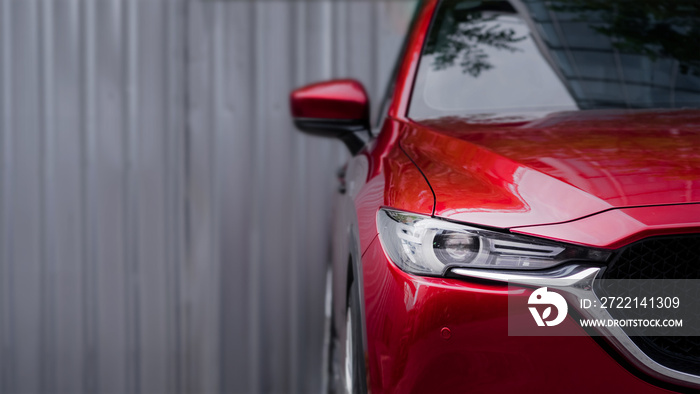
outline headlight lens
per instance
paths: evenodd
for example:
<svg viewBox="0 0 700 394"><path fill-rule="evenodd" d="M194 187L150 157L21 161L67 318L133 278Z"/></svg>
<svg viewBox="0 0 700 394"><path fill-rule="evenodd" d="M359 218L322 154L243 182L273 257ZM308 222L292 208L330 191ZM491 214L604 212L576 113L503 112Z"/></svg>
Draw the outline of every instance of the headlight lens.
<svg viewBox="0 0 700 394"><path fill-rule="evenodd" d="M529 237L492 231L471 227L429 217L387 209L380 209L377 220L381 244L393 262L404 271L415 274L428 275L443 275L448 268L457 267L528 270L546 269L571 260L605 262L610 255L610 251L582 247Z"/></svg>

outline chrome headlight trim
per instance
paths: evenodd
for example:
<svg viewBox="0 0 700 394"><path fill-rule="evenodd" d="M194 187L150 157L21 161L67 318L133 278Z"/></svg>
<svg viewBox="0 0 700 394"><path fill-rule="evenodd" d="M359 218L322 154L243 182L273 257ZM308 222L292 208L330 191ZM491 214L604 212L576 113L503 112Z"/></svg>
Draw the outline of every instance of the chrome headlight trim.
<svg viewBox="0 0 700 394"><path fill-rule="evenodd" d="M590 261L602 264L611 256L610 251L559 242L523 235L486 229L423 215L382 208L377 215L377 225L381 244L389 257L399 268L411 274L433 276L443 275L451 268L462 268L512 270L538 270L549 269L567 262L578 261Z"/></svg>

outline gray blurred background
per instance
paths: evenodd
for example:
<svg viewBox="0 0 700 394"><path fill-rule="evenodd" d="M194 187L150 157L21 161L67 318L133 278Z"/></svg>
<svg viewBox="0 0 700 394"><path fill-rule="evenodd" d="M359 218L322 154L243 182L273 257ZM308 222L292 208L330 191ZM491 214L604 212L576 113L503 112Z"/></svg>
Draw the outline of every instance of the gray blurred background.
<svg viewBox="0 0 700 394"><path fill-rule="evenodd" d="M293 130L288 111L288 94L293 87L333 77L356 77L364 83L375 103L385 86L415 1L390 1L0 0L0 393L38 393L319 392L321 383L324 289L335 169L348 157L341 143L306 137Z"/></svg>

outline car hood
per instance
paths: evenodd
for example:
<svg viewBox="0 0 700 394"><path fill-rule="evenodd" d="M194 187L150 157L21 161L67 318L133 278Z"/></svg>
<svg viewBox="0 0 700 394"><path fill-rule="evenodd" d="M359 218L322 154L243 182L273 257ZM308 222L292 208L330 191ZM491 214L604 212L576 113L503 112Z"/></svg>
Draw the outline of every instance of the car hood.
<svg viewBox="0 0 700 394"><path fill-rule="evenodd" d="M534 118L516 116L496 118L487 116L453 117L416 121L405 130L401 145L423 172L436 195L435 215L482 225L506 228L565 222L614 208L700 202L700 111L696 110L607 110L562 112Z"/></svg>

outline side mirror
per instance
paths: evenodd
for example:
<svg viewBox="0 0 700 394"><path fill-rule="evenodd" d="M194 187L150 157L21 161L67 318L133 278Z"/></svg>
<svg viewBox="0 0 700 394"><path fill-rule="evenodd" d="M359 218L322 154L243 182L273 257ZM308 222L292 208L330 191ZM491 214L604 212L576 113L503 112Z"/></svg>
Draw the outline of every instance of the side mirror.
<svg viewBox="0 0 700 394"><path fill-rule="evenodd" d="M350 79L343 80L335 80L313 84L294 90L290 96L291 111L295 125L301 132L319 136L338 138L344 142L353 155L359 152L366 143L357 133L369 132L369 101L366 91L360 82Z"/></svg>

